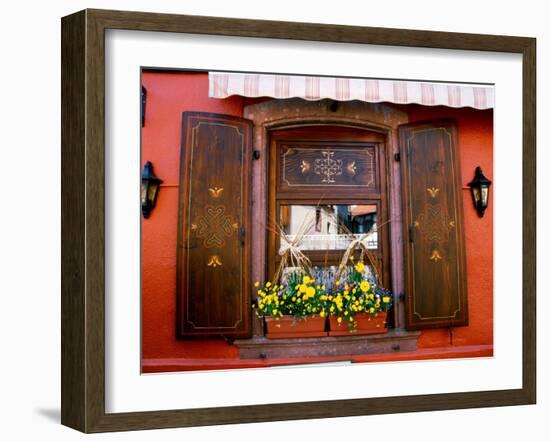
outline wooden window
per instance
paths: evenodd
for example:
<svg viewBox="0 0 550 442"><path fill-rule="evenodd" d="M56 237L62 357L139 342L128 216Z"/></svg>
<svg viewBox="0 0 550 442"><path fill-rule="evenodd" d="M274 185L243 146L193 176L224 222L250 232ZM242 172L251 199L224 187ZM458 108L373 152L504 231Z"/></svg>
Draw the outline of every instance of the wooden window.
<svg viewBox="0 0 550 442"><path fill-rule="evenodd" d="M387 212L384 142L384 135L357 129L323 126L315 126L277 131L271 133L269 165L269 217L272 228L268 230L268 271L270 279L274 275L281 259L279 251L285 246L280 236L273 231L273 225L278 224L288 238L292 240L306 220L310 220L312 228L303 236L300 248L316 267L331 271L339 264L345 249L355 237L362 236L370 230L372 234L368 238L369 248L378 261L385 282L389 283Z"/></svg>
<svg viewBox="0 0 550 442"><path fill-rule="evenodd" d="M223 335L234 337L245 337L250 335L250 242L247 235L249 230L250 214L251 139L252 125L250 121L225 115L185 112L183 118L178 229L177 286L177 328L179 337Z"/></svg>
<svg viewBox="0 0 550 442"><path fill-rule="evenodd" d="M455 124L448 121L434 121L402 126L399 131L402 171L403 210L405 254L406 306L407 329L416 329L449 326L468 325L468 317L465 261L460 168Z"/></svg>

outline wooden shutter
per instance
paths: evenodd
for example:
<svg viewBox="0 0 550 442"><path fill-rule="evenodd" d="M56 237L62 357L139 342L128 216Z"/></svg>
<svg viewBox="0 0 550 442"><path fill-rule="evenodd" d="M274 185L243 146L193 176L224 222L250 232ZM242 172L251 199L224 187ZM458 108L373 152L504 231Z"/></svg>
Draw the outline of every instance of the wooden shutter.
<svg viewBox="0 0 550 442"><path fill-rule="evenodd" d="M414 329L467 325L468 319L466 276L462 208L461 172L455 124L448 121L433 121L401 126L399 131L402 169L402 197L404 212L406 303L407 329Z"/></svg>
<svg viewBox="0 0 550 442"><path fill-rule="evenodd" d="M249 120L224 115L194 112L184 112L183 120L179 203L177 285L178 337L223 335L234 337L250 336L250 246L249 233L250 205L251 141L252 125Z"/></svg>

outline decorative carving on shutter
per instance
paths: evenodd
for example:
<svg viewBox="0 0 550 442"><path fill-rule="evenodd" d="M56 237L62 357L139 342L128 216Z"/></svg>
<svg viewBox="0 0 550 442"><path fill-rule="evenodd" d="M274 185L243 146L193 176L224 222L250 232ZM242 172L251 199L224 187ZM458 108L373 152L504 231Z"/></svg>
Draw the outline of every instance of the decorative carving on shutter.
<svg viewBox="0 0 550 442"><path fill-rule="evenodd" d="M429 328L468 325L468 315L461 186L462 182L455 124L449 121L432 121L401 126L399 130L402 171L402 194L404 219L407 328L411 330Z"/></svg>
<svg viewBox="0 0 550 442"><path fill-rule="evenodd" d="M183 119L178 226L177 301L177 336L184 337L221 335L235 337L245 337L250 335L250 242L245 234L249 231L250 207L251 144L252 124L249 120L224 115L194 112L183 112Z"/></svg>

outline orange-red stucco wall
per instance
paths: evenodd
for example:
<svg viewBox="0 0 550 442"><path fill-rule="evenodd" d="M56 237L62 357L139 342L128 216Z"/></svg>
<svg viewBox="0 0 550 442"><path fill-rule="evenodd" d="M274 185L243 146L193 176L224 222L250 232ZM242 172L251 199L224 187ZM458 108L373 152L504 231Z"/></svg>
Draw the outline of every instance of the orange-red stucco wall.
<svg viewBox="0 0 550 442"><path fill-rule="evenodd" d="M181 115L183 111L200 111L242 116L243 106L255 101L236 97L221 100L208 98L208 79L206 73L144 72L141 80L147 91L146 123L142 131L142 162L152 161L156 175L163 180L156 206L150 217L142 223L142 359L185 358L201 359L216 358L238 358L237 349L221 340L177 341L175 334L176 298L176 241L179 171L181 140ZM491 203L484 218L479 219L473 207L467 184L472 178L475 167L480 164L486 176L493 178L492 111L481 111L410 105L398 107L408 113L410 121L440 118L453 118L457 121L462 169L470 323L468 327L455 328L452 333L453 345L473 345L492 344L493 280L493 260L492 233L493 215ZM444 347L450 344L449 329L422 331L418 347Z"/></svg>

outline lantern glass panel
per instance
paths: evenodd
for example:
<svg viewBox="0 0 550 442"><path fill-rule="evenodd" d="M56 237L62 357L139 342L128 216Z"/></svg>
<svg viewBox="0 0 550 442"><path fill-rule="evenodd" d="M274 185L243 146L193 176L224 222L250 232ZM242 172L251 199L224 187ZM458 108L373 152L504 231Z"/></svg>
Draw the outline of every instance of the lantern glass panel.
<svg viewBox="0 0 550 442"><path fill-rule="evenodd" d="M481 199L479 187L472 187L472 193L474 200L475 205L476 207L479 206L479 203Z"/></svg>
<svg viewBox="0 0 550 442"><path fill-rule="evenodd" d="M155 205L157 193L158 193L159 183L153 181L149 183L148 188L148 198L150 202L150 203L153 207Z"/></svg>
<svg viewBox="0 0 550 442"><path fill-rule="evenodd" d="M149 185L148 180L142 180L141 187L141 204L144 205L147 203L147 198Z"/></svg>
<svg viewBox="0 0 550 442"><path fill-rule="evenodd" d="M483 185L481 188L481 206L485 208L488 206L488 200L489 188L487 185Z"/></svg>

